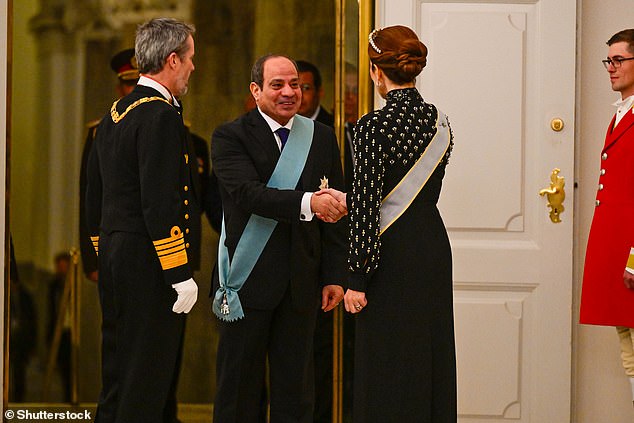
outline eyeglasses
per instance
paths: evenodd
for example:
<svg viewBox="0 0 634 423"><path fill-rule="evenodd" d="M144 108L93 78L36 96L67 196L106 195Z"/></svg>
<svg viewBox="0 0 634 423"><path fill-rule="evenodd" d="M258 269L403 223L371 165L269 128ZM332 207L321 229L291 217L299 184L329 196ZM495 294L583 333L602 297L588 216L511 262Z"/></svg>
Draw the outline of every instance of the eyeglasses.
<svg viewBox="0 0 634 423"><path fill-rule="evenodd" d="M616 70L616 68L620 68L622 64L622 62L630 60L634 60L634 57L624 58L618 58L614 57L616 58L609 58L601 61L607 70L611 64Z"/></svg>

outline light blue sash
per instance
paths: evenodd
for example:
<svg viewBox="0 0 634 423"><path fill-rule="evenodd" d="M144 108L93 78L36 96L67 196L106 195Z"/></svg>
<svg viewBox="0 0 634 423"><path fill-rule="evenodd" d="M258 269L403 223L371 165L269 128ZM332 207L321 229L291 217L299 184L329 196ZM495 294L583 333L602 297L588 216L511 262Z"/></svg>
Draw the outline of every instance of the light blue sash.
<svg viewBox="0 0 634 423"><path fill-rule="evenodd" d="M219 281L220 286L215 295L212 307L215 315L222 320L232 322L245 316L237 293L241 288L253 269L277 224L276 220L252 214L240 238L231 263L229 263L229 256L225 241L225 223L223 217L221 236L219 241L218 258ZM296 114L288 139L275 168L268 182L266 187L281 189L295 189L302 173L311 147L314 129L314 121Z"/></svg>
<svg viewBox="0 0 634 423"><path fill-rule="evenodd" d="M381 234L391 226L407 209L427 182L430 177L444 156L450 144L450 134L447 116L439 110L436 124L437 130L434 137L427 147L422 155L394 189L389 193L382 203L380 211L380 232Z"/></svg>

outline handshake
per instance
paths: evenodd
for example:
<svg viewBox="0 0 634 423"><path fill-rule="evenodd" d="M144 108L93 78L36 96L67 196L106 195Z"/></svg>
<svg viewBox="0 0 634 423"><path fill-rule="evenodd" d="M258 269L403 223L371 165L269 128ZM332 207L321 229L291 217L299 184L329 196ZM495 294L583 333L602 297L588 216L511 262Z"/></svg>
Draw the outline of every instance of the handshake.
<svg viewBox="0 0 634 423"><path fill-rule="evenodd" d="M346 200L346 194L335 189L329 188L325 188L312 194L310 202L311 209L319 219L330 224L336 222L348 213L348 210Z"/></svg>

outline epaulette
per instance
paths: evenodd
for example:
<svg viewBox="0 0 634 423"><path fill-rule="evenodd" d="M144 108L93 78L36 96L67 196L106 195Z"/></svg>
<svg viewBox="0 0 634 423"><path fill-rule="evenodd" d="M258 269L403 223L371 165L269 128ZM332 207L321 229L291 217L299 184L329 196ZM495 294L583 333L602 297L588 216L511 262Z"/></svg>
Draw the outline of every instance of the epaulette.
<svg viewBox="0 0 634 423"><path fill-rule="evenodd" d="M97 127L101 121L101 118L87 122L89 123L86 123L86 128L90 128Z"/></svg>
<svg viewBox="0 0 634 423"><path fill-rule="evenodd" d="M94 139L96 135L96 132L97 128L101 121L101 119L97 119L87 123L86 126L88 128L88 132L90 135L90 137Z"/></svg>

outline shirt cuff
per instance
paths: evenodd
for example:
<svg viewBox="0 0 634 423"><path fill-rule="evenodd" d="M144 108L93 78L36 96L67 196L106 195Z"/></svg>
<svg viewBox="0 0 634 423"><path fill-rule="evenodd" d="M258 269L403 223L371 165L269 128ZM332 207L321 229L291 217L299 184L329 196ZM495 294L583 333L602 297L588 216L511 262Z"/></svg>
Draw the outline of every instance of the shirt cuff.
<svg viewBox="0 0 634 423"><path fill-rule="evenodd" d="M302 198L301 204L300 215L300 221L312 221L314 214L311 210L310 204L313 193L309 192L305 192Z"/></svg>

